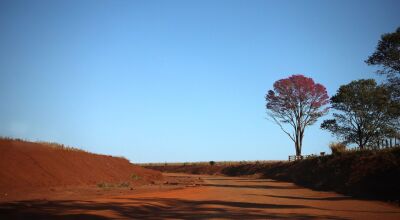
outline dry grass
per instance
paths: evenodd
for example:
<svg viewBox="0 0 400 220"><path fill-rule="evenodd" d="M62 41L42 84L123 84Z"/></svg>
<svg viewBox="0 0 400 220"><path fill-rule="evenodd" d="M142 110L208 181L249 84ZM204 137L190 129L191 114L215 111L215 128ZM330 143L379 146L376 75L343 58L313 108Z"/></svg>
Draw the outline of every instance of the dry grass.
<svg viewBox="0 0 400 220"><path fill-rule="evenodd" d="M79 148L74 147L65 145L64 144L60 144L55 142L51 142L37 141L39 142L35 142L41 144L45 146L51 147L56 149L68 151L73 151L89 153L88 151L83 150ZM92 152L91 154L93 154Z"/></svg>
<svg viewBox="0 0 400 220"><path fill-rule="evenodd" d="M79 148L74 147L54 142L38 141L33 142L44 146L50 147L56 149L68 151L84 152L87 153L94 154ZM27 140L18 138L4 137L0 137L0 140L13 141L22 142L31 143L32 141Z"/></svg>
<svg viewBox="0 0 400 220"><path fill-rule="evenodd" d="M347 151L347 146L342 143L333 142L329 144L329 146L331 150L332 154L336 155L337 154L343 153Z"/></svg>

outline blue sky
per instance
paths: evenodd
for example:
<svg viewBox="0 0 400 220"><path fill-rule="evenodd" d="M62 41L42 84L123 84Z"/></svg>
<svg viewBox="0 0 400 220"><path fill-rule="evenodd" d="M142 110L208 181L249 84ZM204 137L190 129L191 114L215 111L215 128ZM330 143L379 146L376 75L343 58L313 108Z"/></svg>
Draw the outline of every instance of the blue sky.
<svg viewBox="0 0 400 220"><path fill-rule="evenodd" d="M275 81L293 74L301 73L326 86L330 95L334 94L340 85L362 78L380 78L363 61L373 52L381 34L394 31L400 24L400 1L214 1L14 1L2 0L0 6L0 135L34 140L55 141L98 153L122 155L135 162L285 159L294 152L293 143L276 125L266 119L264 95ZM328 143L335 140L328 132L318 129L322 119L306 130L303 148L304 155L328 150Z"/></svg>

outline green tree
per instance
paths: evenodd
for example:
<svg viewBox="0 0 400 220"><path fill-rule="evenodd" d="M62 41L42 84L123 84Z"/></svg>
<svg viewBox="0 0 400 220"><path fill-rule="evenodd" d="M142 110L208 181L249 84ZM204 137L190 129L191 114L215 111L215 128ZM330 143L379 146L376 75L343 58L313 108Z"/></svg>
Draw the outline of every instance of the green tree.
<svg viewBox="0 0 400 220"><path fill-rule="evenodd" d="M363 79L354 81L346 85L342 85L334 96L331 97L331 104L333 109L337 111L333 113L334 119L325 120L321 125L321 128L329 131L338 137L346 144L355 143L362 149L366 147L373 146L387 134L394 131L393 130L389 123L394 117L392 113L394 109L399 107L396 103L391 100L390 93L385 86L377 86L375 80L371 79Z"/></svg>
<svg viewBox="0 0 400 220"><path fill-rule="evenodd" d="M369 65L377 66L382 68L377 70L377 73L387 76L387 81L385 85L390 92L392 100L395 102L400 103L400 26L395 32L383 34L377 46L375 51L365 62ZM392 110L391 114L396 116L390 123L399 134L400 126L400 108Z"/></svg>
<svg viewBox="0 0 400 220"><path fill-rule="evenodd" d="M377 65L383 68L377 71L377 72L381 74L387 75L390 77L400 74L400 27L393 33L389 33L381 35L381 40L379 41L375 52L370 56L368 58L365 62L369 65Z"/></svg>

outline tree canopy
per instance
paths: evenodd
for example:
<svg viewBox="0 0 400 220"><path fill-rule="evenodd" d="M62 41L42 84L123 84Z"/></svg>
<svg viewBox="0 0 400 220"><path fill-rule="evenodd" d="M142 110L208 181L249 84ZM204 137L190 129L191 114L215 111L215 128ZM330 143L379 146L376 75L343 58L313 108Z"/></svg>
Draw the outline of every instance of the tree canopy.
<svg viewBox="0 0 400 220"><path fill-rule="evenodd" d="M369 65L377 65L383 67L383 69L378 70L378 73L393 76L400 73L400 26L396 31L392 33L388 33L381 36L381 40L379 41L375 52L370 56L368 58L365 62Z"/></svg>
<svg viewBox="0 0 400 220"><path fill-rule="evenodd" d="M376 72L387 76L387 80L384 85L390 93L391 98L395 102L400 103L400 26L395 32L391 33L387 33L382 35L374 53L365 61L368 65L372 65L382 67ZM398 115L390 122L399 132L400 126L400 108L392 110L392 114Z"/></svg>
<svg viewBox="0 0 400 220"><path fill-rule="evenodd" d="M268 114L290 138L295 143L296 155L301 155L302 143L306 126L314 124L318 118L327 113L328 108L323 108L329 101L329 97L324 86L314 82L314 80L303 75L292 75L290 77L276 81L273 85L273 90L269 90L265 97L266 101L266 107ZM289 124L292 129L289 133L283 126L283 124Z"/></svg>
<svg viewBox="0 0 400 220"><path fill-rule="evenodd" d="M385 86L378 86L374 79L360 79L352 82L346 85L342 85L334 96L331 97L331 107L337 111L333 115L334 119L325 120L322 124L320 128L328 130L333 134L339 137L345 144L355 143L362 149L377 143L381 138L394 131L390 125L391 120L395 117L393 113L399 107L397 103L393 102L390 96L390 93Z"/></svg>

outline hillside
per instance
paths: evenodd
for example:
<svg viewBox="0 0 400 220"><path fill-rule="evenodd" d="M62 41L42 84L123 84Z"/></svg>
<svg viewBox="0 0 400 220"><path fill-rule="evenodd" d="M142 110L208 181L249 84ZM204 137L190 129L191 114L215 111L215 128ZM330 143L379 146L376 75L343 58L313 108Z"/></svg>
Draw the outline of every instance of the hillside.
<svg viewBox="0 0 400 220"><path fill-rule="evenodd" d="M8 139L0 139L0 193L4 193L12 190L36 188L59 186L86 185L98 184L104 182L109 183L130 182L137 185L144 184L155 180L159 180L163 177L160 172L143 168L132 164L127 160L123 158L90 153L78 149L66 147L57 144L39 143Z"/></svg>
<svg viewBox="0 0 400 220"><path fill-rule="evenodd" d="M193 174L219 174L229 176L257 176L261 178L292 182L298 185L318 190L330 190L349 195L365 198L370 198L394 201L400 201L400 147L395 147L386 149L372 150L366 150L356 151L352 150L332 155L328 155L290 162L285 161L281 161L258 163L219 164L212 166L206 163L202 164L183 165L185 164L148 165L144 167L164 172L169 172L173 173L177 172Z"/></svg>

